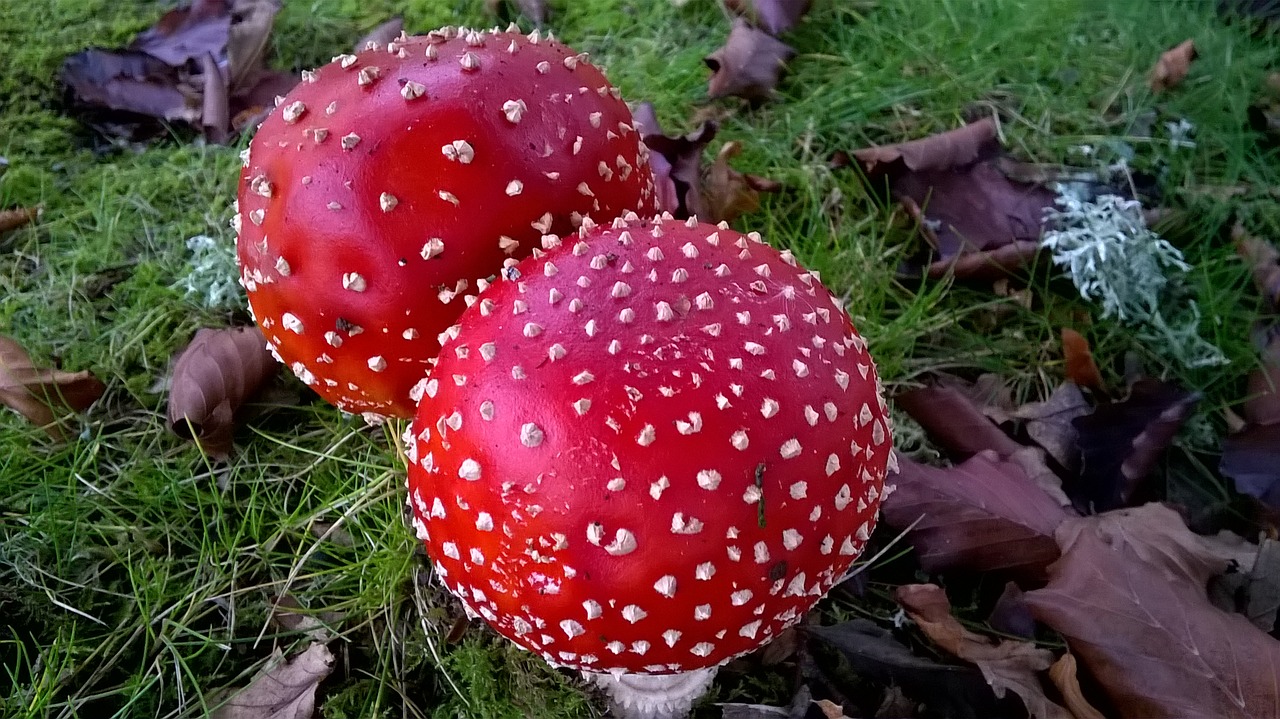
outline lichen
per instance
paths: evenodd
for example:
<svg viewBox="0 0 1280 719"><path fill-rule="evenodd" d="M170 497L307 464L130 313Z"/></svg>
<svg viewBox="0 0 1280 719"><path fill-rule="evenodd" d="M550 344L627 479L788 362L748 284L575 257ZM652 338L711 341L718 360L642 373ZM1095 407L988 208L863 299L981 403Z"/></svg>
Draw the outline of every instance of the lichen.
<svg viewBox="0 0 1280 719"><path fill-rule="evenodd" d="M192 254L191 271L177 282L173 287L185 292L186 297L196 299L205 307L211 309L233 309L245 306L247 299L237 280L239 275L234 248L228 243L206 235L196 235L186 241L187 247Z"/></svg>
<svg viewBox="0 0 1280 719"><path fill-rule="evenodd" d="M1191 269L1179 250L1146 226L1140 202L1109 194L1086 200L1070 190L1059 190L1058 207L1045 213L1048 227L1041 244L1052 253L1053 263L1064 268L1083 297L1101 304L1103 318L1113 318L1134 328L1139 338L1168 353L1186 367L1202 367L1228 363L1224 353L1198 335L1200 313L1195 300L1186 296L1182 276Z"/></svg>

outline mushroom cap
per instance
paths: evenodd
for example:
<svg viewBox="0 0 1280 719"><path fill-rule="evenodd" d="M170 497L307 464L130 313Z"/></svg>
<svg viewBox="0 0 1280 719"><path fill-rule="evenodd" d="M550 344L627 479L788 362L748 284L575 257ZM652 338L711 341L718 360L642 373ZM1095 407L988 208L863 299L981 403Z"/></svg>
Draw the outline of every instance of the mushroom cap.
<svg viewBox="0 0 1280 719"><path fill-rule="evenodd" d="M559 247L518 265L519 278L495 284L450 330L409 433L409 489L416 527L443 582L468 608L510 639L555 663L595 672L674 673L714 666L754 649L797 621L845 574L873 530L891 451L891 424L874 364L839 300L787 253L725 227L664 219L642 223L633 217L565 239Z"/></svg>
<svg viewBox="0 0 1280 719"><path fill-rule="evenodd" d="M505 260L527 256L547 232L569 232L585 215L612 217L629 210L653 211L653 179L628 107L598 69L563 44L533 34L448 28L339 58L305 77L261 126L246 155L238 196L238 256L252 312L278 357L326 400L349 412L411 417L416 403L409 394L439 350L437 337L464 310L464 295L501 271Z"/></svg>

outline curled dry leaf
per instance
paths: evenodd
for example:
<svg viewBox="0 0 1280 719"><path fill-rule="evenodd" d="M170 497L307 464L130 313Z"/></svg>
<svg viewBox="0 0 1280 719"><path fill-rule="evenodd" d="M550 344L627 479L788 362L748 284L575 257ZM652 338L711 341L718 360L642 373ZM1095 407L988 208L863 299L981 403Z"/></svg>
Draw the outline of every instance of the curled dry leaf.
<svg viewBox="0 0 1280 719"><path fill-rule="evenodd" d="M1134 383L1127 398L1119 402L1101 404L1090 414L1074 419L1082 458L1082 470L1078 481L1065 488L1079 506L1096 511L1104 511L1139 502L1152 491L1144 481L1150 476L1158 460L1194 409L1201 396L1198 392L1187 391L1171 383L1145 377Z"/></svg>
<svg viewBox="0 0 1280 719"><path fill-rule="evenodd" d="M1061 695L1065 704L1075 719L1107 719L1084 696L1077 674L1077 663L1072 653L1066 652L1049 668L1049 677Z"/></svg>
<svg viewBox="0 0 1280 719"><path fill-rule="evenodd" d="M793 28L810 9L812 5L812 0L733 0L724 4L730 11L753 18L757 25L773 36L777 36Z"/></svg>
<svg viewBox="0 0 1280 719"><path fill-rule="evenodd" d="M1224 612L1210 604L1204 587L1210 577L1226 569L1229 562L1189 531L1176 513L1158 504L1063 522L1056 535L1063 557L1051 567L1047 587L1027 593L1027 598L1037 618L1064 636L1073 654L1087 667L1121 717L1206 717L1266 719L1280 718L1280 694L1275 690L1280 672L1280 644L1240 615Z"/></svg>
<svg viewBox="0 0 1280 719"><path fill-rule="evenodd" d="M743 214L754 212L760 208L760 192L778 192L782 187L781 183L763 177L739 172L729 165L730 160L741 152L741 143L734 141L723 144L705 177L703 195L707 213L707 221L715 223L721 221L732 222Z"/></svg>
<svg viewBox="0 0 1280 719"><path fill-rule="evenodd" d="M1272 310L1280 311L1280 253L1275 246L1266 240L1247 233L1238 223L1232 230L1232 235L1238 255L1245 260L1251 271L1255 284Z"/></svg>
<svg viewBox="0 0 1280 719"><path fill-rule="evenodd" d="M934 441L956 456L966 458L985 450L991 450L1002 457L1008 457L1023 448L992 422L968 396L955 386L931 385L904 392L895 397L895 404L918 422Z"/></svg>
<svg viewBox="0 0 1280 719"><path fill-rule="evenodd" d="M644 102L636 106L633 114L635 126L647 147L651 150L650 165L654 176L656 193L660 208L681 219L691 216L705 217L708 213L703 199L702 176L702 154L704 149L715 137L718 125L706 120L694 131L682 136L665 135L659 125L652 103Z"/></svg>
<svg viewBox="0 0 1280 719"><path fill-rule="evenodd" d="M1029 437L1062 467L1073 472L1079 469L1080 459L1078 433L1073 420L1089 413L1091 408L1078 386L1071 382L1064 382L1043 402L1031 403L1021 406L1011 416L1023 420Z"/></svg>
<svg viewBox="0 0 1280 719"><path fill-rule="evenodd" d="M741 18L736 18L724 45L705 58L704 62L712 72L708 85L708 95L712 98L736 96L758 103L772 98L785 66L796 54L793 49L765 32L754 27Z"/></svg>
<svg viewBox="0 0 1280 719"><path fill-rule="evenodd" d="M1148 83L1153 92L1160 92L1175 87L1185 79L1189 71L1190 65L1197 55L1193 39L1188 39L1161 54L1151 69L1148 74Z"/></svg>
<svg viewBox="0 0 1280 719"><path fill-rule="evenodd" d="M1061 332L1066 378L1079 387L1087 388L1099 393L1105 394L1105 386L1099 369L1093 357L1088 340L1074 329L1063 327Z"/></svg>
<svg viewBox="0 0 1280 719"><path fill-rule="evenodd" d="M1071 719L1070 712L1048 699L1040 685L1037 674L1049 668L1053 661L1052 651L1038 648L1031 642L1016 640L996 641L965 629L952 613L950 604L943 589L935 584L914 584L897 587L893 597L927 637L946 652L977 666L997 697L1002 697L1010 690L1021 698L1030 715L1037 719Z"/></svg>
<svg viewBox="0 0 1280 719"><path fill-rule="evenodd" d="M1045 567L1059 556L1053 533L1060 523L1074 514L1040 487L1016 461L999 459L993 451L982 452L960 465L945 469L930 467L905 458L900 459L900 472L895 481L897 489L885 500L882 509L886 523L902 529L920 520L906 538L915 549L921 565L928 572L938 572L957 567L977 571L1004 571L1031 578L1043 577Z"/></svg>
<svg viewBox="0 0 1280 719"><path fill-rule="evenodd" d="M1233 480L1237 491L1257 498L1273 508L1280 508L1280 331L1273 329L1268 334L1268 343L1262 352L1262 366L1252 372L1249 378L1242 412L1245 422L1243 429L1228 436L1224 441L1220 471Z"/></svg>
<svg viewBox="0 0 1280 719"><path fill-rule="evenodd" d="M394 16L371 30L357 41L352 48L354 52L359 53L369 47L384 47L404 33L404 22L402 17Z"/></svg>
<svg viewBox="0 0 1280 719"><path fill-rule="evenodd" d="M26 208L19 208L4 210L0 210L0 234L21 228L34 221L41 214L41 208L37 207L30 207Z"/></svg>
<svg viewBox="0 0 1280 719"><path fill-rule="evenodd" d="M318 686L332 671L334 657L324 643L313 643L303 652L287 660L278 649L265 668L256 675L245 688L233 693L223 693L219 696L210 698L209 704L216 706L210 714L210 719L311 719L315 711L315 697Z"/></svg>
<svg viewBox="0 0 1280 719"><path fill-rule="evenodd" d="M937 258L925 270L933 278L950 273L962 279L992 279L1012 273L1028 264L1038 252L1045 210L1053 206L1056 195L1038 184L1013 181L999 168L1000 150L995 119L989 117L959 128L907 143L860 149L852 152L873 189L886 188L918 223L924 237L937 252Z"/></svg>
<svg viewBox="0 0 1280 719"><path fill-rule="evenodd" d="M168 409L169 428L181 437L197 440L206 453L219 458L225 457L231 452L235 412L278 372L279 365L265 348L266 340L256 327L199 330L190 344L182 351L174 365Z"/></svg>
<svg viewBox="0 0 1280 719"><path fill-rule="evenodd" d="M65 433L58 423L66 414L85 410L103 394L106 386L88 371L68 372L52 369L40 369L36 367L27 351L14 339L0 334L0 404L13 410L44 430L55 440L65 440Z"/></svg>

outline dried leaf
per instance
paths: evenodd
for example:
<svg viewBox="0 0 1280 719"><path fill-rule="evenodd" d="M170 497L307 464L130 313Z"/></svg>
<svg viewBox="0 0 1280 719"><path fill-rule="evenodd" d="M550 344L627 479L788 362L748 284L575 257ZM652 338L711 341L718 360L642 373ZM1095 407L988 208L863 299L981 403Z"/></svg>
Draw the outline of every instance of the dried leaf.
<svg viewBox="0 0 1280 719"><path fill-rule="evenodd" d="M34 221L41 213L41 208L37 207L29 207L25 208L18 208L6 210L0 210L0 234L21 228Z"/></svg>
<svg viewBox="0 0 1280 719"><path fill-rule="evenodd" d="M712 73L708 83L708 95L712 98L740 96L754 103L773 98L784 67L796 54L792 48L764 32L753 27L743 19L736 18L725 44L703 60Z"/></svg>
<svg viewBox="0 0 1280 719"><path fill-rule="evenodd" d="M182 91L183 78L177 69L145 53L125 51L113 52L91 49L69 57L62 66L61 77L78 104L84 107L108 111L110 117L118 117L112 112L195 125L200 119L199 103Z"/></svg>
<svg viewBox="0 0 1280 719"><path fill-rule="evenodd" d="M1263 719L1280 717L1280 692L1276 691L1280 667L1280 644L1241 616L1218 610L1208 601L1204 587L1209 578L1229 565L1188 529L1176 513L1158 504L1064 522L1057 534L1063 558L1051 567L1049 585L1028 593L1027 598L1037 618L1063 635L1072 651L1096 679L1121 717L1231 717Z"/></svg>
<svg viewBox="0 0 1280 719"><path fill-rule="evenodd" d="M759 192L778 192L782 187L781 183L754 175L740 173L729 165L729 161L741 152L741 143L734 141L723 144L715 160L708 169L703 184L703 196L708 215L704 218L706 222L716 223L722 221L731 222L741 215L758 210L760 205Z"/></svg>
<svg viewBox="0 0 1280 719"><path fill-rule="evenodd" d="M902 393L893 398L896 406L906 412L929 434L933 441L948 450L954 456L966 458L984 450L991 450L1005 459L1023 448L992 422L971 398L957 388L950 386L931 385Z"/></svg>
<svg viewBox="0 0 1280 719"><path fill-rule="evenodd" d="M977 665L998 698L1011 690L1021 698L1030 715L1038 719L1072 719L1067 710L1046 697L1036 675L1051 666L1054 658L1049 650L1037 648L1032 642L1014 640L996 641L966 630L952 614L949 602L943 589L934 584L913 584L897 587L893 596L926 636L946 652Z"/></svg>
<svg viewBox="0 0 1280 719"><path fill-rule="evenodd" d="M701 161L703 149L714 139L717 129L716 123L705 121L697 130L682 136L663 135L651 103L645 102L635 107L634 118L636 128L650 151L650 165L654 176L656 192L660 208L683 220L691 216L708 217L709 212L704 199Z"/></svg>
<svg viewBox="0 0 1280 719"><path fill-rule="evenodd" d="M332 671L334 656L323 643L313 643L306 650L286 661L278 649L268 664L246 687L226 698L219 697L209 703L218 705L210 715L210 719L310 719L315 713L315 696L318 686Z"/></svg>
<svg viewBox="0 0 1280 719"><path fill-rule="evenodd" d="M373 29L357 41L353 47L354 52L358 53L371 46L381 48L392 42L404 32L404 21L402 16L394 16Z"/></svg>
<svg viewBox="0 0 1280 719"><path fill-rule="evenodd" d="M265 339L256 327L245 328L201 329L175 362L168 408L169 428L181 437L198 440L202 448L212 456L222 458L230 454L234 427L234 416L238 409L278 372L279 365L267 351Z"/></svg>
<svg viewBox="0 0 1280 719"><path fill-rule="evenodd" d="M1043 402L1027 404L1017 409L1012 416L1025 421L1025 427L1030 438L1045 450L1061 466L1072 471L1079 469L1080 453L1078 445L1078 432L1074 424L1076 418L1086 415L1092 410L1080 390L1073 382L1064 382Z"/></svg>
<svg viewBox="0 0 1280 719"><path fill-rule="evenodd" d="M1182 82L1188 74L1191 62L1196 58L1197 54L1193 40L1189 39L1162 53L1149 72L1148 77L1148 84L1152 91L1158 93L1174 87Z"/></svg>
<svg viewBox="0 0 1280 719"><path fill-rule="evenodd" d="M1270 242L1247 233L1242 226L1236 225L1231 232L1235 243L1237 254L1246 261L1251 270L1255 284L1273 310L1280 311L1280 252Z"/></svg>
<svg viewBox="0 0 1280 719"><path fill-rule="evenodd" d="M66 414L85 410L103 394L106 386L88 371L66 372L60 370L36 368L28 352L15 340L0 334L0 404L13 410L44 430L55 440L65 440L64 430L58 423Z"/></svg>
<svg viewBox="0 0 1280 719"><path fill-rule="evenodd" d="M988 625L1000 632L1029 639L1035 638L1035 621L1025 600L1025 595L1015 582L1010 581L1006 583L987 620Z"/></svg>
<svg viewBox="0 0 1280 719"><path fill-rule="evenodd" d="M217 144L226 143L231 129L231 123L227 85L213 55L207 54L201 58L202 75L204 79L201 121L207 141Z"/></svg>
<svg viewBox="0 0 1280 719"><path fill-rule="evenodd" d="M1084 696L1077 675L1077 663L1072 653L1066 652L1049 668L1049 676L1061 695L1065 704L1076 719L1107 719Z"/></svg>
<svg viewBox="0 0 1280 719"><path fill-rule="evenodd" d="M228 80L231 95L236 98L243 98L249 90L260 83L259 75L266 71L266 58L275 17L281 8L280 0L234 0L232 15L226 38L226 67L222 69ZM291 79L295 84L299 78L290 74ZM276 93L283 96L287 91Z"/></svg>
<svg viewBox="0 0 1280 719"><path fill-rule="evenodd" d="M1201 394L1184 390L1172 383L1146 378L1135 382L1128 397L1122 401L1100 405L1090 414L1076 418L1073 423L1079 433L1079 444L1082 455L1082 470L1078 481L1068 485L1067 491L1080 506L1102 511L1133 504L1151 491L1142 483L1151 473L1160 457L1184 422L1191 414Z"/></svg>
<svg viewBox="0 0 1280 719"><path fill-rule="evenodd" d="M922 517L905 539L914 547L922 567L929 572L938 572L957 567L977 571L1006 571L1031 578L1042 577L1046 566L1058 557L1058 547L1052 536L1056 527L1072 513L1037 485L1016 462L998 459L992 452L982 452L960 465L946 469L929 467L904 458L900 460L900 473L895 479L896 489L881 506L888 525L905 528Z"/></svg>
<svg viewBox="0 0 1280 719"><path fill-rule="evenodd" d="M987 118L956 129L911 142L857 150L853 153L874 190L887 186L891 194L919 224L921 233L937 252L937 259L926 269L932 278L952 273L960 279L992 279L1012 273L1028 264L1038 252L1045 209L1054 206L1055 194L1037 184L1011 181L999 168L1000 150L994 119Z"/></svg>
<svg viewBox="0 0 1280 719"><path fill-rule="evenodd" d="M737 0L725 4L731 12L750 16L756 24L771 35L777 36L795 27L812 6L812 0Z"/></svg>
<svg viewBox="0 0 1280 719"><path fill-rule="evenodd" d="M1099 393L1105 393L1105 386L1099 369L1094 360L1088 340L1077 331L1064 327L1061 331L1066 378L1077 386L1087 388Z"/></svg>
<svg viewBox="0 0 1280 719"><path fill-rule="evenodd" d="M1262 366L1252 372L1247 383L1246 398L1241 411L1245 424L1243 429L1228 436L1224 439L1220 471L1234 481L1237 491L1257 498L1273 507L1280 508L1280 333L1273 328L1264 335L1267 343L1262 352Z"/></svg>
<svg viewBox="0 0 1280 719"><path fill-rule="evenodd" d="M882 683L901 687L905 694L936 709L937 715L959 717L983 717L996 716L994 694L980 672L973 668L939 663L913 654L888 631L866 619L855 619L830 626L807 626L805 631L836 648L848 661L856 674Z"/></svg>

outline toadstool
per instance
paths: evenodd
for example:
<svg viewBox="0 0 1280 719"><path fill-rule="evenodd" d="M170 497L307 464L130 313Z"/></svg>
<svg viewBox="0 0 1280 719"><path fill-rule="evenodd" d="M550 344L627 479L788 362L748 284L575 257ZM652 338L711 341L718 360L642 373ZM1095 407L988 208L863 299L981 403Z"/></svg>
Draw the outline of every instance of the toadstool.
<svg viewBox="0 0 1280 719"><path fill-rule="evenodd" d="M437 336L462 313L464 296L534 249L543 234L569 232L584 216L611 217L629 210L653 210L653 180L629 110L601 72L582 55L540 34L447 28L339 58L304 77L261 126L244 157L235 219L241 275L255 318L278 357L325 399L346 411L410 417L416 404L410 393L438 352Z"/></svg>
<svg viewBox="0 0 1280 719"><path fill-rule="evenodd" d="M466 607L508 638L557 665L578 668L606 687L635 716L675 716L705 689L718 665L756 648L796 622L845 574L871 535L892 457L890 420L874 364L840 301L788 253L721 226L662 219L643 221L634 215L563 238L546 238L553 250L519 264L520 278L491 285L447 333L440 359L424 382L424 395L408 435L410 504L438 576Z"/></svg>

